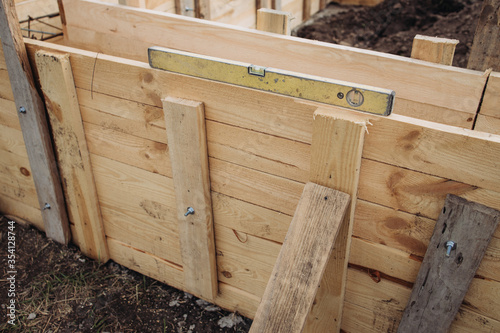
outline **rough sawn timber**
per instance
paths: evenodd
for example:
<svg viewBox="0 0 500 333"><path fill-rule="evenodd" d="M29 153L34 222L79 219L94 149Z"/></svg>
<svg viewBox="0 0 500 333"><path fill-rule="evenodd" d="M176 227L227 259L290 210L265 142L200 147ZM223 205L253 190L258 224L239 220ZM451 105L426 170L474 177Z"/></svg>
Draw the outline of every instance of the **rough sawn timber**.
<svg viewBox="0 0 500 333"><path fill-rule="evenodd" d="M449 195L437 223L410 297L398 329L400 333L425 332L447 332L458 311L460 306L485 252L493 233L496 229L500 220L500 211L451 195ZM449 246L448 241L453 241L455 245Z"/></svg>
<svg viewBox="0 0 500 333"><path fill-rule="evenodd" d="M302 332L321 279L349 204L350 196L344 193L312 183L307 183L305 187L269 281L254 319L250 332L254 333L267 332Z"/></svg>

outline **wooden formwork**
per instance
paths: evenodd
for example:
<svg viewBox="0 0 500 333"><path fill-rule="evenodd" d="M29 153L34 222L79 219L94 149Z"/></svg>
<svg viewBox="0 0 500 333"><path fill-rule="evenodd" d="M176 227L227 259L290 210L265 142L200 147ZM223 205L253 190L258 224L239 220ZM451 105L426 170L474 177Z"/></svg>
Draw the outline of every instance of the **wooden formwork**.
<svg viewBox="0 0 500 333"><path fill-rule="evenodd" d="M81 212L80 198L69 197L79 181L62 180L65 189L73 242L95 258L107 250L111 259L130 268L252 318L264 292L305 184L310 181L351 194L351 207L307 321L306 331L395 332L410 294L437 219L448 192L500 210L500 115L498 105L500 74L455 68L391 55L277 35L169 14L82 0L64 0L64 45L25 39L34 74L42 80L53 76L37 58L49 53L67 60L71 67L65 69L64 84L52 84L57 96L72 96L67 91L76 91L64 109L48 105L49 114L56 115L62 130L52 132L61 171L76 160L72 149L79 151L87 173L78 175L96 195L88 199L97 202L93 208L98 220L89 220ZM366 114L329 105L154 69L147 62L147 48L154 45L394 90L396 95L393 115L386 117ZM185 108L203 108L206 138L218 292L208 296L194 288L192 278L186 274L187 258L182 244L178 200L171 144L163 99L190 101ZM3 55L0 61L0 212L25 219L44 230L42 216L29 162ZM500 229L493 237L452 327L452 332L488 332L500 330ZM99 239L100 220L106 238Z"/></svg>

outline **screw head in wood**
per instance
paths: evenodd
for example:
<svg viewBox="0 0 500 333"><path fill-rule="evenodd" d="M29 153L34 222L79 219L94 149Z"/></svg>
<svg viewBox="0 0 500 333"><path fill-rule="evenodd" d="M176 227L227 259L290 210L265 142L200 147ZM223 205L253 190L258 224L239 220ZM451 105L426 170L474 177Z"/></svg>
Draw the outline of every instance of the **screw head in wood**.
<svg viewBox="0 0 500 333"><path fill-rule="evenodd" d="M26 114L26 108L22 106L19 108L19 112L24 114L25 112Z"/></svg>
<svg viewBox="0 0 500 333"><path fill-rule="evenodd" d="M49 203L45 203L44 208L43 206L43 210L50 209L51 207Z"/></svg>
<svg viewBox="0 0 500 333"><path fill-rule="evenodd" d="M446 251L446 256L449 257L451 253L451 250L456 248L456 243L452 241L448 241L446 244L447 252Z"/></svg>
<svg viewBox="0 0 500 333"><path fill-rule="evenodd" d="M196 213L195 212L195 211L192 207L188 207L186 213L185 212L184 216L188 216L188 215Z"/></svg>

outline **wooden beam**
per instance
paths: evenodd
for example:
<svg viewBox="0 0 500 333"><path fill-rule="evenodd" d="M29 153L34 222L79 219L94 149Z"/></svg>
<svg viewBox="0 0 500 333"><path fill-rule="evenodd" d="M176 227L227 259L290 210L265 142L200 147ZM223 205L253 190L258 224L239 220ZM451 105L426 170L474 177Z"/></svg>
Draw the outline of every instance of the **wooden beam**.
<svg viewBox="0 0 500 333"><path fill-rule="evenodd" d="M101 262L105 262L109 259L109 255L101 216L100 205L98 199L85 135L70 62L69 55L40 51L36 53L36 62L41 85L50 120L58 161L59 169L64 180L64 191L69 214L77 232L78 245L84 254Z"/></svg>
<svg viewBox="0 0 500 333"><path fill-rule="evenodd" d="M349 204L350 198L347 194L309 182L305 187L269 281L254 319L250 332L256 333L267 332L302 332L320 282Z"/></svg>
<svg viewBox="0 0 500 333"><path fill-rule="evenodd" d="M456 315L485 252L493 233L496 229L500 220L500 211L451 195L449 195L437 223L427 251L420 269L401 322L398 328L398 332L447 332Z"/></svg>
<svg viewBox="0 0 500 333"><path fill-rule="evenodd" d="M311 0L303 0L303 1L302 20L304 21L310 18L311 14Z"/></svg>
<svg viewBox="0 0 500 333"><path fill-rule="evenodd" d="M66 209L64 203L64 198L52 145L46 117L44 105L36 89L30 65L20 29L18 25L18 20L13 0L1 0L0 5L0 36L7 67L17 108L19 112L19 118L37 192L39 204L42 209L42 214L47 236L63 244L67 244L71 237Z"/></svg>
<svg viewBox="0 0 500 333"><path fill-rule="evenodd" d="M457 39L451 39L425 36L421 35L416 35L413 40L413 43L411 55L412 58L431 62L446 65L452 65L454 55L456 46L459 42Z"/></svg>
<svg viewBox="0 0 500 333"><path fill-rule="evenodd" d="M214 300L218 291L211 197L204 109L203 103L168 97L163 101L168 141L177 205L177 213L179 225L179 233L186 290L204 299Z"/></svg>
<svg viewBox="0 0 500 333"><path fill-rule="evenodd" d="M468 63L467 68L484 71L489 68L493 68L496 71L500 71L500 54L498 51L500 48L500 27L499 23L500 13L500 0L484 0L483 5L477 26L471 51Z"/></svg>
<svg viewBox="0 0 500 333"><path fill-rule="evenodd" d="M291 14L287 12L264 8L262 8L257 11L257 30L275 33L285 35L291 35L291 28L290 24L291 18Z"/></svg>
<svg viewBox="0 0 500 333"><path fill-rule="evenodd" d="M329 262L319 288L315 303L309 316L305 332L339 331L341 322L347 272L347 268L357 192L362 153L366 128L366 120L354 117L338 118L326 110L317 110L314 115L310 179L321 185L351 194L351 206L344 220L335 245L333 254Z"/></svg>

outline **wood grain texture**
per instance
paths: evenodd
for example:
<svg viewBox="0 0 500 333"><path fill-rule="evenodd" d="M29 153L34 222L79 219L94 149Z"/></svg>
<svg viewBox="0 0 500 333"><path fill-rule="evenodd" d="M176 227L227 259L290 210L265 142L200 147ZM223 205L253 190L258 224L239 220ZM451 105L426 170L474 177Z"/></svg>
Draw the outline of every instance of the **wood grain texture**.
<svg viewBox="0 0 500 333"><path fill-rule="evenodd" d="M500 57L498 50L500 47L500 26L499 22L500 18L500 0L484 0L479 19L475 33L467 68L478 70L485 70L489 68L493 68L493 70L500 71Z"/></svg>
<svg viewBox="0 0 500 333"><path fill-rule="evenodd" d="M498 106L500 102L500 72L492 72L489 76L480 110L480 115L490 116L493 117L500 118L500 109Z"/></svg>
<svg viewBox="0 0 500 333"><path fill-rule="evenodd" d="M459 308L480 263L494 231L500 221L500 212L479 204L468 201L453 195L448 195L445 205L439 218L415 283L401 322L398 328L398 332L420 332L424 331L447 332ZM456 244L450 255L446 254L447 242L452 240Z"/></svg>
<svg viewBox="0 0 500 333"><path fill-rule="evenodd" d="M416 35L413 40L411 55L412 58L431 62L451 66L452 64L456 46L460 42L455 39L451 39L418 35Z"/></svg>
<svg viewBox="0 0 500 333"><path fill-rule="evenodd" d="M301 332L305 324L321 279L349 204L350 198L347 194L312 183L307 183L298 205L285 240L256 314L250 332Z"/></svg>
<svg viewBox="0 0 500 333"><path fill-rule="evenodd" d="M158 13L146 12L88 1L65 0L69 39L92 48L100 48L101 52L113 54L113 50L104 47L119 43L118 47L122 49L127 48L130 55L135 52L135 59L146 61L146 45L155 45L180 49L201 54L294 71L297 63L301 63L300 69L303 73L381 87L395 90L397 98L412 101L424 108L427 104L475 114L480 100L486 79L481 73L434 64L417 64L413 61L400 57L385 54L277 35L272 35L235 27L230 27L207 21L193 21L188 18ZM71 31L90 28L95 31L72 38ZM95 45L96 34L100 34L102 43ZM134 52L130 44L132 40L136 48ZM113 38L106 38L103 34L111 34ZM282 10L290 12L285 6ZM407 73L412 73L411 80Z"/></svg>
<svg viewBox="0 0 500 333"><path fill-rule="evenodd" d="M480 114L478 114L474 130L500 135L500 118L493 117Z"/></svg>
<svg viewBox="0 0 500 333"><path fill-rule="evenodd" d="M104 263L108 261L109 256L93 174L77 97L70 63L69 56L41 51L36 53L36 62L41 85L51 125L59 168L61 176L64 180L63 186L69 217L75 226L75 230L79 241L78 246L85 255Z"/></svg>
<svg viewBox="0 0 500 333"><path fill-rule="evenodd" d="M257 11L257 30L279 34L284 35L291 35L291 27L290 22L292 17L290 13L280 11L266 8L262 8Z"/></svg>
<svg viewBox="0 0 500 333"><path fill-rule="evenodd" d="M327 266L316 297L315 303L310 313L305 331L312 332L329 330L338 331L340 327L345 289L347 268L354 215L356 205L359 176L366 124L364 119L336 117L334 113L324 110L318 110L314 113L313 136L311 155L310 179L314 182L347 193L351 196L351 204L343 222L330 260Z"/></svg>
<svg viewBox="0 0 500 333"><path fill-rule="evenodd" d="M67 244L71 238L66 210L64 203L64 198L50 137L49 131L45 115L45 107L35 87L30 65L20 29L14 3L12 0L2 0L0 7L0 36L10 79L13 84L12 91L15 97L17 110L21 107L26 108L26 113L19 114L20 123L22 128L35 183L38 195L39 206L43 207L48 203L51 207L42 211L47 236L63 244Z"/></svg>
<svg viewBox="0 0 500 333"><path fill-rule="evenodd" d="M177 205L177 215L179 226L179 234L185 280L185 288L194 294L206 299L214 300L218 292L212 205L211 196L204 108L203 103L169 97L163 100L169 148ZM189 215L185 215L190 206L195 212Z"/></svg>

